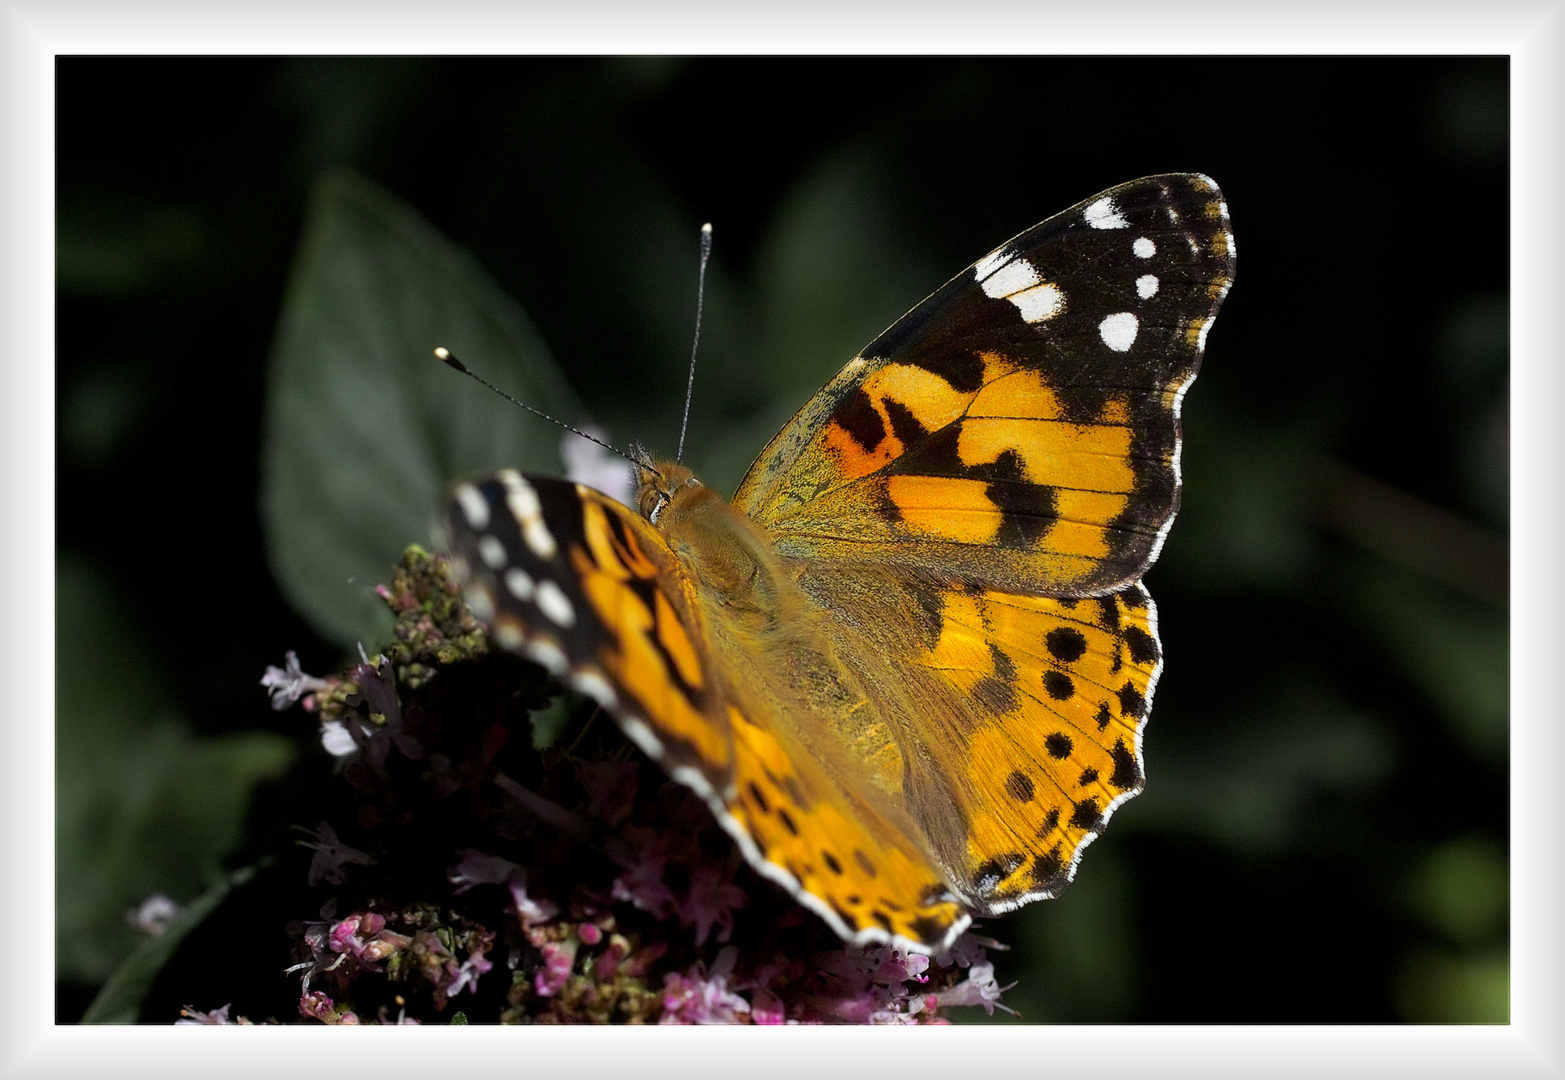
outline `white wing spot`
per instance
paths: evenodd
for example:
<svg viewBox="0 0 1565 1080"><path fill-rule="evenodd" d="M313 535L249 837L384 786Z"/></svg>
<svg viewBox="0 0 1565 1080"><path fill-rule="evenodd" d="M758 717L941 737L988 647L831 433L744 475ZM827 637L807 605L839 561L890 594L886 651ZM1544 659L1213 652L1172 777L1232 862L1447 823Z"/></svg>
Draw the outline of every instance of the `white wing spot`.
<svg viewBox="0 0 1565 1080"><path fill-rule="evenodd" d="M1091 227L1099 229L1115 229L1128 227L1128 223L1110 197L1103 197L1090 204L1084 211L1085 220Z"/></svg>
<svg viewBox="0 0 1565 1080"><path fill-rule="evenodd" d="M1156 246L1151 239L1144 237L1140 237L1135 240L1132 246L1134 254L1138 257L1143 259L1150 258L1156 251Z"/></svg>
<svg viewBox="0 0 1565 1080"><path fill-rule="evenodd" d="M535 489L515 470L506 469L497 474L507 490L507 506L521 528L524 540L539 559L548 560L553 558L557 550L556 541L545 525L542 516L540 500Z"/></svg>
<svg viewBox="0 0 1565 1080"><path fill-rule="evenodd" d="M537 585L534 601L539 608L550 620L563 627L568 627L574 624L576 616L570 600L554 581L544 580Z"/></svg>
<svg viewBox="0 0 1565 1080"><path fill-rule="evenodd" d="M492 570L498 570L508 562L507 554L503 545L497 538L489 534L485 534L479 537L477 544L478 551L485 564Z"/></svg>
<svg viewBox="0 0 1565 1080"><path fill-rule="evenodd" d="M504 579L507 590L516 598L523 601L531 600L535 587L535 583L532 577L519 567L513 567L506 572Z"/></svg>
<svg viewBox="0 0 1565 1080"><path fill-rule="evenodd" d="M525 656L544 667L556 676L564 674L568 665L565 655L555 643L547 639L539 638L526 643L523 650Z"/></svg>
<svg viewBox="0 0 1565 1080"><path fill-rule="evenodd" d="M573 673L570 679L573 688L591 698L601 706L612 709L617 701L617 696L611 684L599 672L592 670L582 670Z"/></svg>
<svg viewBox="0 0 1565 1080"><path fill-rule="evenodd" d="M1017 259L1006 264L982 281L983 291L991 298L1004 298L1038 284L1041 279L1032 265L1025 260Z"/></svg>
<svg viewBox="0 0 1565 1080"><path fill-rule="evenodd" d="M974 267L975 279L982 281L1012 259L1007 249L1003 246L978 261Z"/></svg>
<svg viewBox="0 0 1565 1080"><path fill-rule="evenodd" d="M1025 321L1030 324L1046 320L1057 314L1064 307L1064 295L1057 286L1051 283L1044 283L1007 297L1018 308Z"/></svg>
<svg viewBox="0 0 1565 1080"><path fill-rule="evenodd" d="M1136 316L1129 312L1121 312L1106 317L1099 326L1100 337L1108 347L1117 352L1129 351L1137 335L1139 324Z"/></svg>
<svg viewBox="0 0 1565 1080"><path fill-rule="evenodd" d="M1156 275L1148 274L1137 278L1136 285L1138 295L1143 299L1149 299L1157 293L1159 286L1159 281Z"/></svg>
<svg viewBox="0 0 1565 1080"><path fill-rule="evenodd" d="M664 754L664 746L647 724L638 718L626 716L619 717L621 729L645 753L654 760L661 760Z"/></svg>
<svg viewBox="0 0 1565 1080"><path fill-rule="evenodd" d="M493 618L495 610L492 600L487 590L480 585L475 584L469 586L464 592L464 600L474 616L479 620L487 623Z"/></svg>
<svg viewBox="0 0 1565 1080"><path fill-rule="evenodd" d="M1026 322L1035 323L1055 315L1063 305L1063 295L1055 284L1042 282L1035 268L1024 259L1016 259L997 266L989 266L987 275L979 278L983 290L987 296L996 299L1006 298L1015 305Z"/></svg>
<svg viewBox="0 0 1565 1080"><path fill-rule="evenodd" d="M454 494L470 527L477 532L486 528L489 522L489 506L480 491L471 483L462 483L455 488Z"/></svg>

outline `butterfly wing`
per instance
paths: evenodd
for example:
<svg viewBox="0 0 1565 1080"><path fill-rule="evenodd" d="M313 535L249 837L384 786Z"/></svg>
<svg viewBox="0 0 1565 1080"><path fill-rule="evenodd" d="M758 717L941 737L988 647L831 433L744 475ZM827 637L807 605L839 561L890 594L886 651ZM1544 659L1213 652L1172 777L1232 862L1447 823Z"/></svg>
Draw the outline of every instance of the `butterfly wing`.
<svg viewBox="0 0 1565 1080"><path fill-rule="evenodd" d="M470 607L502 647L533 660L613 713L629 736L674 776L704 794L732 787L733 747L726 704L705 652L693 585L661 536L645 521L598 491L566 481L503 470L488 479L456 484L447 510L446 545Z"/></svg>
<svg viewBox="0 0 1565 1080"><path fill-rule="evenodd" d="M735 495L735 502L770 531L781 554L796 560L799 585L840 627L838 649L895 723L907 764L903 798L952 887L975 912L997 912L1059 892L1114 809L1142 787L1141 736L1162 660L1154 606L1138 579L1156 556L1179 503L1179 403L1198 367L1208 329L1233 278L1234 248L1222 195L1205 176L1153 176L1111 189L1023 233L938 290L851 361L770 443ZM898 718L896 697L909 694L918 702ZM892 671L879 663L883 655L906 659Z"/></svg>
<svg viewBox="0 0 1565 1080"><path fill-rule="evenodd" d="M1207 332L1234 275L1234 250L1225 204L1215 184L1201 175L1179 174L1144 178L1109 190L1037 225L986 256L907 314L856 357L774 437L740 485L734 503L770 530L782 554L800 559L864 558L901 565L922 577L985 584L1019 593L1083 597L1135 582L1155 557L1178 504L1179 403L1199 364Z"/></svg>
<svg viewBox="0 0 1565 1080"><path fill-rule="evenodd" d="M877 684L875 696L891 718L897 696L911 697L915 707L900 717L899 743L905 748L903 792L910 817L920 823L932 855L967 906L980 913L1004 912L1028 901L1057 895L1073 876L1078 859L1118 806L1143 788L1142 735L1162 662L1154 604L1139 582L1105 596L1078 599L1020 595L992 589L953 589L906 581L860 598L834 639L845 662L857 672L875 672L879 655L895 655L902 661ZM860 573L846 566L820 570L810 592L840 594L850 586L834 577ZM897 694L886 692L885 681L897 682Z"/></svg>
<svg viewBox="0 0 1565 1080"><path fill-rule="evenodd" d="M501 646L541 663L573 688L596 699L646 753L703 797L752 865L822 916L842 937L863 942L899 938L927 951L947 946L970 920L899 805L874 804L838 778L805 744L797 718L779 710L786 691L766 678L763 657L776 640L735 641L733 626L714 643L706 622L723 614L706 610L697 589L659 532L626 507L583 485L505 470L488 479L456 485L445 525L448 549L469 605Z"/></svg>

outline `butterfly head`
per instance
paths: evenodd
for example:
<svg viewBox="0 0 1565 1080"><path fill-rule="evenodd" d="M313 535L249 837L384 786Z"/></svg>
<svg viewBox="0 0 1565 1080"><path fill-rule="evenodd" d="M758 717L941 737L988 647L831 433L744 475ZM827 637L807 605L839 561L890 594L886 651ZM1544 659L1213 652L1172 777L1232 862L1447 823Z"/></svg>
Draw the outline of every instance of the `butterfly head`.
<svg viewBox="0 0 1565 1080"><path fill-rule="evenodd" d="M655 526L669 505L683 494L687 496L701 490L702 486L688 467L678 463L653 460L643 449L635 448L637 476L636 510Z"/></svg>

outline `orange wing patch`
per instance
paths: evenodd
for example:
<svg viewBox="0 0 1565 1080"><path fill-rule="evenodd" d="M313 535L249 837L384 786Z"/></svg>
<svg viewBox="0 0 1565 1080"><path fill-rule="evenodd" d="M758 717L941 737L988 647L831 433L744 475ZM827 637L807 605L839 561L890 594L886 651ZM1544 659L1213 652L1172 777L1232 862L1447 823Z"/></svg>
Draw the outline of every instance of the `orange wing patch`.
<svg viewBox="0 0 1565 1080"><path fill-rule="evenodd" d="M1214 184L1202 176L1154 176L1109 190L1021 234L942 287L853 359L768 445L736 492L734 503L773 534L781 553L799 559L866 558L894 560L918 573L1021 592L1089 596L1137 581L1156 555L1177 506L1179 403L1199 364L1207 330L1233 278L1234 255L1225 206Z"/></svg>
<svg viewBox="0 0 1565 1080"><path fill-rule="evenodd" d="M706 686L701 662L682 617L668 595L679 577L665 572L672 559L651 560L635 532L645 526L615 503L581 486L585 546L570 545L569 559L578 583L608 633L597 653L602 668L660 733L690 747L708 778L723 776L731 764L732 750L726 724L714 720L715 702L701 700ZM617 531L609 523L613 513L621 526ZM645 740L632 728L632 737L644 744Z"/></svg>
<svg viewBox="0 0 1565 1080"><path fill-rule="evenodd" d="M845 936L863 941L891 934L933 950L947 945L970 922L964 907L950 892L943 877L911 841L906 829L896 827L867 805L848 802L840 786L831 783L809 755L784 746L773 731L746 718L738 709L730 708L730 727L735 737L735 793L728 809L739 828L731 829L742 844L750 842L772 869L751 859L766 873L783 883Z"/></svg>
<svg viewBox="0 0 1565 1080"><path fill-rule="evenodd" d="M966 745L950 760L941 754L941 766L959 768L964 782L953 786L968 823L965 873L974 907L996 913L1030 900L1057 894L1071 878L1079 852L1119 805L1139 791L1143 781L1140 740L1161 660L1151 599L1138 584L1111 596L1074 601L986 592L980 595L957 594L946 597L938 636L922 658L922 667L985 707L974 717Z"/></svg>

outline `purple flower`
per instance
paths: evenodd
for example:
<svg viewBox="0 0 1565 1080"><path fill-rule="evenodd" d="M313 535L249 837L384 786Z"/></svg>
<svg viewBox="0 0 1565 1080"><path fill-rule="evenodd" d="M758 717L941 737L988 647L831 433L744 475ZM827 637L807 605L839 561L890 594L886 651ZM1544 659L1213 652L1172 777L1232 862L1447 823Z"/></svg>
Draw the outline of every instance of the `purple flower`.
<svg viewBox="0 0 1565 1080"><path fill-rule="evenodd" d="M482 952L474 952L461 965L455 975L444 989L447 997L454 997L466 988L476 994L478 977L492 969L493 965Z"/></svg>
<svg viewBox="0 0 1565 1080"><path fill-rule="evenodd" d="M614 853L617 862L626 867L626 872L616 877L612 884L612 895L615 900L628 901L657 919L665 919L674 913L679 906L673 894L663 882L664 868L669 859L663 837L649 833L648 843L628 845Z"/></svg>
<svg viewBox="0 0 1565 1080"><path fill-rule="evenodd" d="M291 650L285 653L285 667L268 666L260 684L271 694L272 709L280 711L286 709L306 694L329 688L331 684L326 680L310 676L303 672L295 652Z"/></svg>
<svg viewBox="0 0 1565 1080"><path fill-rule="evenodd" d="M721 949L709 972L699 961L684 975L672 971L664 977L663 1011L659 1024L732 1024L741 1022L738 1014L751 1012L751 1004L728 988L728 982L737 961L738 951L733 945Z"/></svg>
<svg viewBox="0 0 1565 1080"><path fill-rule="evenodd" d="M313 842L302 840L296 842L301 846L314 849L316 853L312 860L307 879L310 886L316 886L323 880L335 885L345 884L346 876L342 866L349 863L370 865L376 862L373 857L340 841L329 823L322 821L314 832L299 826L294 827L315 838Z"/></svg>
<svg viewBox="0 0 1565 1080"><path fill-rule="evenodd" d="M939 1007L959 1005L970 1006L982 1006L990 1016L996 1007L1017 1016L1016 1011L998 1002L1000 995L1016 984L1002 988L998 986L992 962L985 960L971 963L967 978L960 983L931 995Z"/></svg>
<svg viewBox="0 0 1565 1080"><path fill-rule="evenodd" d="M203 1012L187 1006L181 1009L181 1019L175 1021L175 1026L220 1025L227 1025L234 1023L227 1018L231 1007L231 1003L209 1012Z"/></svg>
<svg viewBox="0 0 1565 1080"><path fill-rule="evenodd" d="M421 760L424 755L424 744L407 730L412 715L405 717L397 696L391 663L385 656L377 656L373 663L366 656L363 662L353 667L351 675L372 712L384 716L385 724L372 726L367 734L359 724L349 725L348 730L372 767L379 771L383 765L391 743L409 760Z"/></svg>
<svg viewBox="0 0 1565 1080"><path fill-rule="evenodd" d="M127 921L133 928L149 937L156 937L162 934L174 917L180 913L181 907L170 898L160 893L155 893L147 898L136 910L127 913Z"/></svg>
<svg viewBox="0 0 1565 1080"><path fill-rule="evenodd" d="M689 892L685 900L677 905L681 925L694 925L696 930L695 942L697 946L704 945L714 926L718 928L717 941L727 942L733 930L733 910L743 907L747 901L746 894L737 886L733 884L723 866L707 864L696 868L691 875Z"/></svg>
<svg viewBox="0 0 1565 1080"><path fill-rule="evenodd" d="M787 1022L785 1008L780 998L766 988L756 988L751 995L751 1012L752 1022L757 1025L781 1025Z"/></svg>
<svg viewBox="0 0 1565 1080"><path fill-rule="evenodd" d="M545 962L534 974L534 988L539 997L550 997L556 995L564 988L573 968L579 940L572 938L557 942L546 942L540 947Z"/></svg>
<svg viewBox="0 0 1565 1080"><path fill-rule="evenodd" d="M636 762L625 760L604 760L593 762L585 762L577 767L577 778L587 795L589 813L609 826L618 826L628 817L634 805L638 789L639 767Z"/></svg>
<svg viewBox="0 0 1565 1080"><path fill-rule="evenodd" d="M358 746L351 731L342 720L335 719L324 719L321 724L320 735L323 748L335 758L345 758L357 752ZM357 724L358 721L350 718L349 723Z"/></svg>

